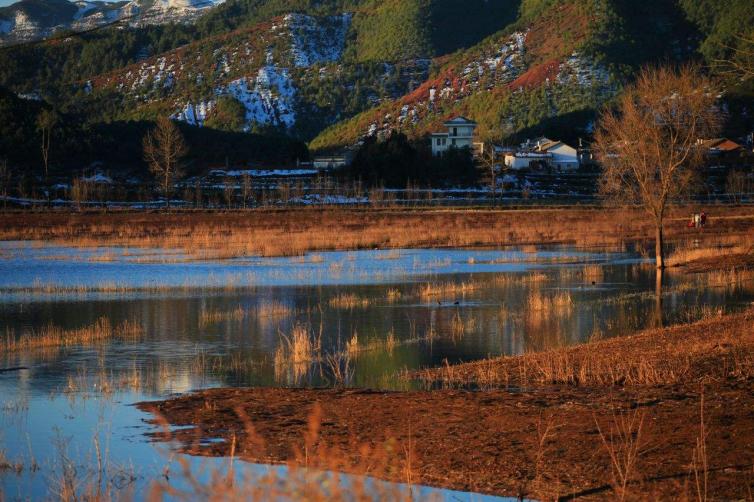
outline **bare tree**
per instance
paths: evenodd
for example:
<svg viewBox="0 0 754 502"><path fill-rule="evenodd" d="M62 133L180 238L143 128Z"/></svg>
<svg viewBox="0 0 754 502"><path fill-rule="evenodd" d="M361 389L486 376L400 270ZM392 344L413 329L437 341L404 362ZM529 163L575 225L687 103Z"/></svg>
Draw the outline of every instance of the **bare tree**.
<svg viewBox="0 0 754 502"><path fill-rule="evenodd" d="M242 192L242 200L243 208L246 210L247 204L251 197L252 187L252 180L250 175L246 171L242 176L242 182L241 186Z"/></svg>
<svg viewBox="0 0 754 502"><path fill-rule="evenodd" d="M226 204L226 206L228 209L232 208L234 200L235 192L235 182L231 177L226 177L224 181L223 191Z"/></svg>
<svg viewBox="0 0 754 502"><path fill-rule="evenodd" d="M656 263L658 269L664 268L663 224L668 204L689 190L697 170L703 164L706 151L697 144L699 139L712 137L719 129L720 113L716 106L717 92L713 81L701 73L698 67L686 66L679 69L665 68L646 68L641 71L636 82L627 88L618 101L616 109L608 109L601 115L595 136L595 152L604 169L599 183L601 193L612 199L641 205L655 221Z"/></svg>
<svg viewBox="0 0 754 502"><path fill-rule="evenodd" d="M90 188L90 184L82 177L74 177L72 181L71 188L71 198L75 204L78 210L81 211L82 203L88 200L89 196Z"/></svg>
<svg viewBox="0 0 754 502"><path fill-rule="evenodd" d="M41 150L45 176L46 179L48 177L49 155L51 144L51 140L52 132L57 124L58 120L56 115L52 110L43 109L37 118L37 128L41 135Z"/></svg>
<svg viewBox="0 0 754 502"><path fill-rule="evenodd" d="M6 158L0 164L0 191L2 192L3 202L3 209L7 209L8 188L10 188L11 176L11 171L9 167Z"/></svg>
<svg viewBox="0 0 754 502"><path fill-rule="evenodd" d="M146 134L143 141L144 160L148 163L150 170L158 181L161 190L167 201L167 208L170 208L170 197L172 193L175 181L183 176L181 161L187 152L187 145L178 127L169 118L159 117L155 128Z"/></svg>
<svg viewBox="0 0 754 502"><path fill-rule="evenodd" d="M481 162L486 174L485 176L490 186L492 193L492 198L493 204L495 203L497 190L497 157L494 144L490 143L484 143L480 157Z"/></svg>
<svg viewBox="0 0 754 502"><path fill-rule="evenodd" d="M200 209L203 205L203 195L201 182L198 178L195 182L194 193L195 207Z"/></svg>
<svg viewBox="0 0 754 502"><path fill-rule="evenodd" d="M726 178L726 192L733 202L741 203L746 193L750 192L750 182L745 172L738 170L732 170Z"/></svg>
<svg viewBox="0 0 754 502"><path fill-rule="evenodd" d="M735 46L727 45L722 46L730 56L723 59L719 59L714 62L716 68L720 70L722 74L744 81L754 78L754 33L750 36L736 36L736 42Z"/></svg>

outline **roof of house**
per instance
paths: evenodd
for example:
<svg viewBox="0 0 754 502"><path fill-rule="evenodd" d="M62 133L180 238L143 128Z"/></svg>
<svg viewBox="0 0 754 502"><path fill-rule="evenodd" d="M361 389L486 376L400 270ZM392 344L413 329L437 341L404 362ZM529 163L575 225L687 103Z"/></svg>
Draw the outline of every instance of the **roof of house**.
<svg viewBox="0 0 754 502"><path fill-rule="evenodd" d="M744 148L739 144L726 138L713 138L715 139L703 140L702 143L706 148L729 152L738 150Z"/></svg>
<svg viewBox="0 0 754 502"><path fill-rule="evenodd" d="M477 124L476 122L465 117L461 116L456 117L447 121L443 124L446 126L461 125L472 125L476 126Z"/></svg>

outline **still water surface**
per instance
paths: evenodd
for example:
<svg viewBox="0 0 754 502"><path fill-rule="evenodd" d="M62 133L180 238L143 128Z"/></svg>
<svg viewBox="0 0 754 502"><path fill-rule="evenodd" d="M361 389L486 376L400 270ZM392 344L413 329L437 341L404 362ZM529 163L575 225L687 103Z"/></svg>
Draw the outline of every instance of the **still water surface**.
<svg viewBox="0 0 754 502"><path fill-rule="evenodd" d="M23 367L28 369L0 373L1 444L7 458L27 465L21 473L0 472L0 488L9 499L53 495L64 466L94 466L95 437L111 462L105 482L142 489L164 469L167 454L145 441L146 417L130 404L201 388L224 386L324 386L336 383L325 357L336 355L349 385L389 389L416 387L398 377L401 371L572 344L598 337L621 336L649 326L690 320L715 311L741 309L754 299L752 284L722 286L708 276L666 275L660 302L656 301L656 277L650 262L631 252L586 251L567 248L491 250L403 250L318 253L296 258L239 258L221 261L198 261L179 252L115 248L81 249L0 242L0 333L16 336L52 325L70 329L91 325L104 316L114 325L127 320L142 326L143 336L132 341L112 340L92 345L0 354L0 368ZM319 348L312 362L293 364L279 356L278 349L295 329L304 330ZM29 468L35 461L41 468L34 473ZM440 493L449 499L460 494Z"/></svg>

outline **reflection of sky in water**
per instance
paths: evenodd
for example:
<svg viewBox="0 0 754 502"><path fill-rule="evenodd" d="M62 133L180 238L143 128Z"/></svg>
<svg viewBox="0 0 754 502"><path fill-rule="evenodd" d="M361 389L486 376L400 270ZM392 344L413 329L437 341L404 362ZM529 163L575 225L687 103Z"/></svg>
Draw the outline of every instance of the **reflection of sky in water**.
<svg viewBox="0 0 754 502"><path fill-rule="evenodd" d="M376 284L397 282L413 278L456 273L480 273L525 271L534 267L552 265L552 261L596 262L631 258L628 254L615 255L581 252L570 249L538 251L534 254L520 251L448 250L391 250L311 253L301 257L249 258L235 258L221 261L193 260L181 254L156 254L154 250L114 248L72 248L22 244L17 242L0 242L0 250L5 253L0 262L0 288L27 288L45 286L78 287L161 288L201 287Z"/></svg>
<svg viewBox="0 0 754 502"><path fill-rule="evenodd" d="M40 467L35 473L25 469L21 474L0 472L0 493L8 500L33 500L57 498L64 463L76 470L76 480L82 483L81 490L97 486L98 478L96 441L103 456L103 486L132 490L137 494L137 501L155 480L165 484L166 479L162 474L168 471L170 487L191 494L192 486L181 474L183 468L176 458L182 458L189 462L193 476L200 482L208 483L214 471L227 475L229 462L225 459L195 458L172 454L168 445L154 445L143 440L143 434L152 431L152 427L143 422L151 417L128 404L140 400L143 396L137 393L122 392L108 398L96 397L82 399L76 395L32 398L27 401L27 408L18 415L3 414L0 419L4 433L3 445L12 460L30 465L33 457ZM233 465L237 486L272 477L283 479L287 474L286 466L268 466L235 461ZM452 501L517 500L513 498L500 498L418 486L410 488L415 500L443 500ZM373 490L375 494L390 493L396 486L378 480L361 478L364 488ZM352 482L348 477L340 475L339 481L345 488ZM7 378L0 376L0 383ZM401 490L409 487L398 485Z"/></svg>
<svg viewBox="0 0 754 502"><path fill-rule="evenodd" d="M5 243L0 261L0 287L46 284L72 285L109 283L145 286L165 282L175 285L218 285L227 277L253 277L250 289L203 289L54 295L32 292L0 293L0 333L38 329L50 323L67 329L90 325L103 315L115 323L130 319L144 327L144 339L134 342L113 340L93 346L0 355L0 367L27 366L29 370L0 374L2 445L11 460L34 457L42 468L37 474L0 474L0 488L9 499L30 493L35 499L47 493L60 469L60 440L75 461L92 465L95 433L114 463L134 465L140 483L161 472L167 460L143 439L145 416L129 404L194 389L221 386L327 385L331 380L326 368L316 363L294 370L278 367L274 355L282 337L297 324L309 325L314 336L321 331L322 353L339 353L356 333L361 350L351 357L352 385L400 389L409 385L394 377L399 371L534 350L582 342L595 334L618 336L652 324L657 318L654 270L630 254L584 253L568 249L536 252L460 250L416 250L319 253L301 258L236 259L225 262L135 263L154 251L128 250L131 255L106 262L89 262L83 254L120 253L109 250L86 251ZM736 308L754 299L751 283L740 287L709 287L700 277L668 273L661 308L666 323L697 318L704 308ZM557 312L533 310L532 297L547 298L568 293L572 306ZM452 289L429 297L418 294L424 282L472 285L466 290ZM330 301L346 293L366 301L354 309L334 307ZM261 315L265 305L283 305L291 313L277 317ZM110 400L98 392L103 381L115 389ZM220 321L202 322L206 312L220 313ZM388 300L387 289L398 291L401 296ZM390 333L396 341L394 348L385 344ZM240 307L241 316L222 318ZM459 323L465 327L460 335L456 332Z"/></svg>

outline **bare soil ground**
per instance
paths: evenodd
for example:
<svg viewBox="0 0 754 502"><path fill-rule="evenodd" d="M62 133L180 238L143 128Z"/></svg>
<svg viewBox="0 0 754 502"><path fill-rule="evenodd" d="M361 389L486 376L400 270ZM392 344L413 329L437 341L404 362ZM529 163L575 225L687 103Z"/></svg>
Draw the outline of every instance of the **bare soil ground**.
<svg viewBox="0 0 754 502"><path fill-rule="evenodd" d="M604 354L608 364L619 356L629 361L624 369L647 367L634 380L606 378L611 364L584 365L583 347L561 349L549 359L571 361L563 367L573 374L592 374L579 380L520 378L526 384L517 389L470 391L455 389L403 392L384 392L365 390L271 389L212 389L160 402L138 404L139 408L154 413L156 423L193 427L154 435L155 441L177 439L185 452L213 456L228 455L233 447L235 455L252 461L304 463L320 447L345 460L340 466L360 466L359 471L390 479L486 493L554 499L563 498L650 500L751 499L754 492L754 312L749 311L675 328L648 331L635 336L601 342L591 354ZM489 364L519 368L528 364L536 374L530 355L458 366L452 374L465 376L456 380L468 383L481 367L490 385ZM362 444L391 453L395 469L372 471ZM512 383L501 376L516 371L499 372L501 388ZM199 443L205 438L223 438L227 442ZM442 370L435 370L434 380L448 379Z"/></svg>

